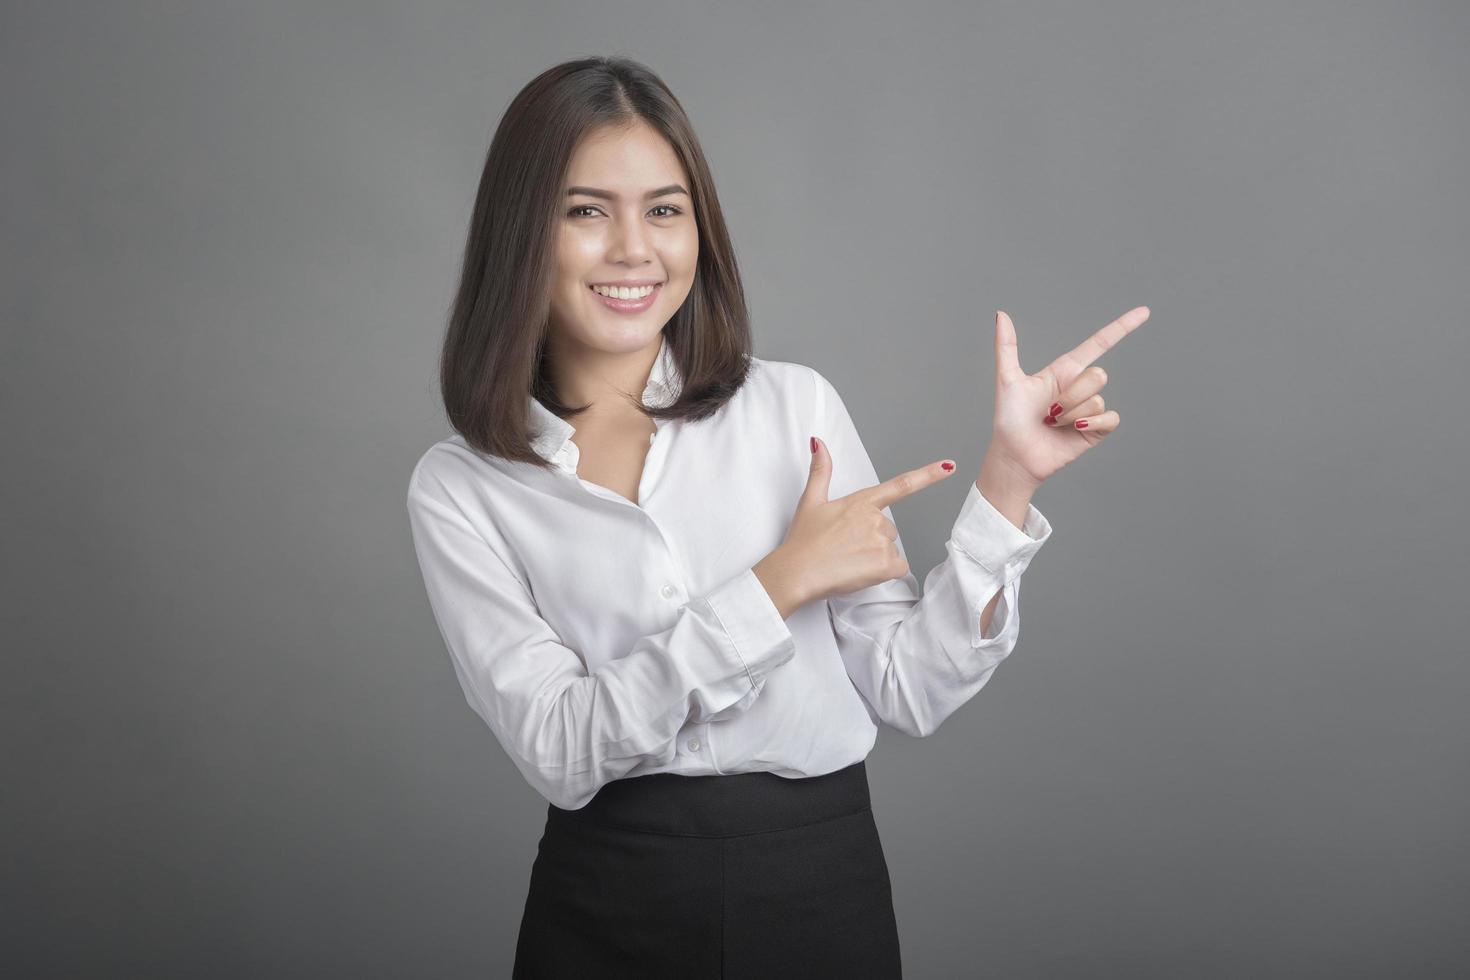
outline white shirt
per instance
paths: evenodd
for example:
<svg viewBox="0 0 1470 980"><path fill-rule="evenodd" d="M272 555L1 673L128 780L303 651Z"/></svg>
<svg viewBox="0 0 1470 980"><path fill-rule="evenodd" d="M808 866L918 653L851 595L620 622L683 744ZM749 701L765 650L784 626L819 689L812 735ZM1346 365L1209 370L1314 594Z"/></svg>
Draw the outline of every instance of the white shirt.
<svg viewBox="0 0 1470 980"><path fill-rule="evenodd" d="M574 427L529 396L536 451L556 465L549 472L476 452L457 433L428 448L412 471L407 500L414 543L427 594L465 696L532 787L560 809L579 809L612 779L663 772L693 775L768 771L789 778L823 775L866 758L881 721L912 736L926 736L981 689L1018 640L1020 576L1050 534L1050 523L1033 504L1019 530L971 485L946 544L947 557L927 573L922 592L913 573L845 595L805 604L784 620L751 569L782 542L810 473L809 435L824 438L833 458L829 500L880 482L840 396L822 374L798 363L753 358L748 381L716 415L697 423L657 420L638 489L638 503L578 476ZM679 374L665 339L643 395L646 404L668 404L678 394ZM1001 589L987 637L980 634L981 611Z"/></svg>

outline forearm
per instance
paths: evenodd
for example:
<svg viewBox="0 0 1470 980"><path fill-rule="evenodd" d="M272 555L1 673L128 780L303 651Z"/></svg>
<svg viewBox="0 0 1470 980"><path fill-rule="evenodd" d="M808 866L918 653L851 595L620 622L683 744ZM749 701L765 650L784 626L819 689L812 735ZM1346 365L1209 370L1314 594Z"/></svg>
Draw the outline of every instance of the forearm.
<svg viewBox="0 0 1470 980"><path fill-rule="evenodd" d="M1017 528L1021 530L1037 485L987 454L976 482L976 487L991 505ZM982 634L988 632L990 623L1001 594L998 590L982 611L981 622Z"/></svg>

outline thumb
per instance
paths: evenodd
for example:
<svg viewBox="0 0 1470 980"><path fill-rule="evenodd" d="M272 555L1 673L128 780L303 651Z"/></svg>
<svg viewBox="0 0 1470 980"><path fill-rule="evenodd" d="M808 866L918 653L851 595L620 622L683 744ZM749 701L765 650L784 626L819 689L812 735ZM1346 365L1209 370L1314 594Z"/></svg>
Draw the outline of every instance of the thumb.
<svg viewBox="0 0 1470 980"><path fill-rule="evenodd" d="M1025 375L1019 363L1017 337L1014 325L1008 314L1003 311L997 311L994 344L997 381L1004 383L1009 383Z"/></svg>
<svg viewBox="0 0 1470 980"><path fill-rule="evenodd" d="M810 442L813 449L808 481L798 505L798 510L817 504L827 502L832 467L830 455L824 442L813 435Z"/></svg>

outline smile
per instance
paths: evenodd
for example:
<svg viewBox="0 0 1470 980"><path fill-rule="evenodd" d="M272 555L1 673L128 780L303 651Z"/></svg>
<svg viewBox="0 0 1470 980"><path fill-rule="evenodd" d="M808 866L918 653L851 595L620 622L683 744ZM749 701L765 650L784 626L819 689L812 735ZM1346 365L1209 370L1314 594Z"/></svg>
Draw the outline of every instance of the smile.
<svg viewBox="0 0 1470 980"><path fill-rule="evenodd" d="M617 312L632 314L640 313L651 307L660 294L662 283L647 287L628 288L596 286L589 286L595 297L605 306Z"/></svg>

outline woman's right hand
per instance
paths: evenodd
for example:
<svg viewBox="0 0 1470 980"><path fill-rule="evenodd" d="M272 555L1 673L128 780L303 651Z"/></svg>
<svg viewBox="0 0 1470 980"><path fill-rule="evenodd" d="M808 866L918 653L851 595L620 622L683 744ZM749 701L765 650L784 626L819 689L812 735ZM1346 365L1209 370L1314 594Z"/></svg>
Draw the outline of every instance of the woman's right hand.
<svg viewBox="0 0 1470 980"><path fill-rule="evenodd" d="M910 568L896 547L897 526L881 511L893 503L948 478L956 471L953 460L943 460L898 475L886 481L833 500L827 500L833 463L824 441L813 438L814 450L809 478L783 542L754 569L784 618L805 603L843 594L906 575Z"/></svg>

